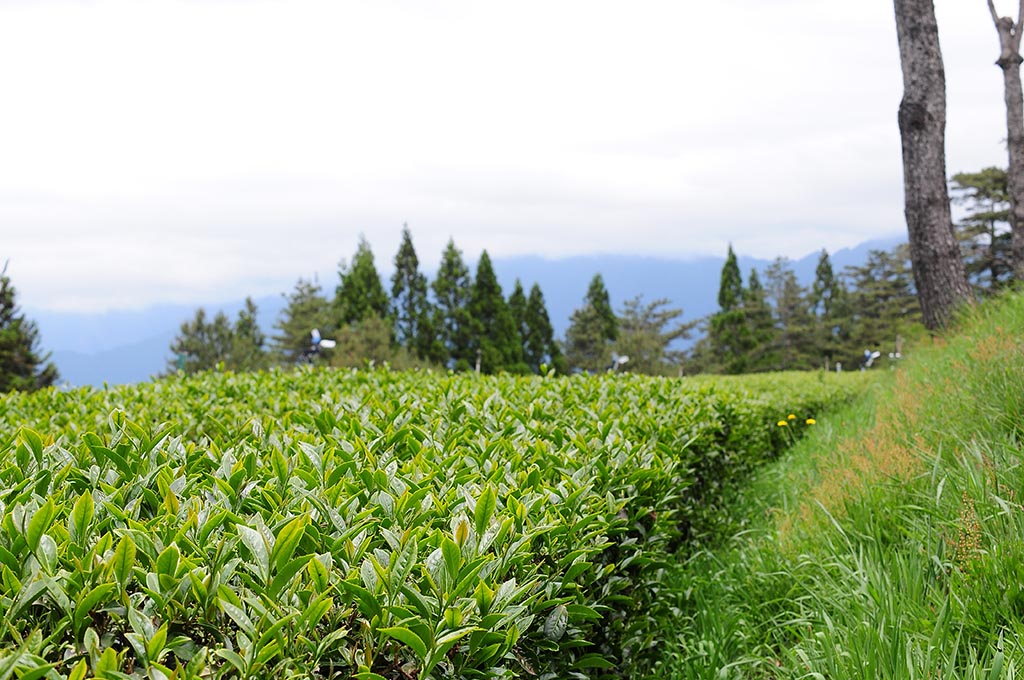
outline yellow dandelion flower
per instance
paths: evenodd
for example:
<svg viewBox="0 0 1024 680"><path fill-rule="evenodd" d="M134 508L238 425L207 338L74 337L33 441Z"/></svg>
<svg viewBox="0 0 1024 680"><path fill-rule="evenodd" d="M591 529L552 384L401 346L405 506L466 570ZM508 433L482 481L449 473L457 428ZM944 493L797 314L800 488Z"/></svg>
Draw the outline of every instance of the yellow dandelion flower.
<svg viewBox="0 0 1024 680"><path fill-rule="evenodd" d="M805 421L807 425L814 425L816 424L816 420L812 418L809 418Z"/></svg>
<svg viewBox="0 0 1024 680"><path fill-rule="evenodd" d="M794 414L789 414L787 417L788 420L794 420L796 419L796 415Z"/></svg>
<svg viewBox="0 0 1024 680"><path fill-rule="evenodd" d="M788 422L785 420L781 420L776 424L780 427L784 427L788 426Z"/></svg>

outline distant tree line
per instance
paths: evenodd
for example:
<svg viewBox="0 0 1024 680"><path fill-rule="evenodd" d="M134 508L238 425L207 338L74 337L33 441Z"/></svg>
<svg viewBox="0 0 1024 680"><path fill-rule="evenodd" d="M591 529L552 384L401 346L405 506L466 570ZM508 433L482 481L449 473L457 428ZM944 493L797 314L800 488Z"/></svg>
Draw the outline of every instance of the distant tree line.
<svg viewBox="0 0 1024 680"><path fill-rule="evenodd" d="M593 276L580 307L574 310L563 342L556 341L541 288L534 283L528 294L518 278L506 299L486 250L472 275L454 241L448 242L433 282L422 273L410 231L405 227L388 288L380 277L369 242L362 238L351 261L342 263L334 295L328 298L317 282L299 279L269 339L260 330L251 298L233 321L221 312L210 320L203 309L183 325L172 346L171 370L190 372L220 367L231 370L249 370L312 361L339 367L386 363L397 369L437 367L459 371L527 373L620 370L655 375L707 372L728 374L859 366L865 351L900 352L902 341L925 333L906 243L888 251L873 250L864 263L835 273L828 252L821 253L811 285L801 286L788 260L779 258L761 272L752 269L744 280L731 246L720 276L717 312L706 318L682 322L683 312L666 299L633 298L615 312L601 274ZM965 216L955 226L964 265L978 297L1003 290L1013 278L1010 214L1006 170L987 168L975 173L959 173L951 179L951 189ZM311 354L311 331L315 328L337 345ZM697 331L701 337L684 352L681 344Z"/></svg>
<svg viewBox="0 0 1024 680"><path fill-rule="evenodd" d="M718 311L704 319L682 322L683 311L666 300L629 299L615 312L601 274L594 275L580 307L572 313L564 341L556 341L541 288L533 283L528 294L519 279L506 299L486 251L482 253L473 276L453 240L446 245L436 277L430 282L421 270L410 232L404 228L389 288L378 274L368 242L362 238L350 263L342 263L333 296L326 296L317 281L298 280L269 338L259 328L256 306L251 298L233 320L221 311L211 318L202 308L183 324L172 344L168 371L194 372L219 367L240 372L309 361L336 366L361 366L386 363L397 369L423 367L521 373L621 370L656 375L704 372L737 373L858 366L865 350L896 352L899 340L924 333L906 244L889 251L872 251L864 264L835 273L827 253L822 251L812 285L801 286L787 260L779 258L763 271L750 271L744 281L731 247L719 280ZM976 297L985 297L1006 289L1015 280L1012 211L1007 170L992 167L953 175L950 191L962 210L962 218L954 227L964 267ZM48 354L41 350L38 327L20 312L6 266L0 274L0 392L37 389L55 384L59 375ZM311 353L313 328L337 343L333 348ZM697 331L701 337L684 351L681 343Z"/></svg>
<svg viewBox="0 0 1024 680"><path fill-rule="evenodd" d="M275 364L290 365L309 360L337 366L361 366L386 363L396 368L438 367L461 371L532 373L569 370L560 346L555 340L541 287L533 283L528 295L518 279L507 299L498 282L488 252L482 252L473 276L453 240L448 241L435 279L430 283L421 271L410 231L405 227L388 291L380 276L368 241L361 239L351 262L342 262L334 295L328 299L317 282L299 279L268 340L255 325L256 307L250 298L234 324L222 312L209 322L203 309L197 310L195 317L183 324L171 347L170 371L192 372L220 367L233 370L255 370ZM334 347L313 352L311 333L314 328L335 343Z"/></svg>
<svg viewBox="0 0 1024 680"><path fill-rule="evenodd" d="M907 246L903 244L890 251L872 250L863 266L848 267L840 276L834 270L828 253L822 250L811 286L801 286L788 260L779 257L761 273L753 269L744 282L731 246L722 270L718 296L719 310L704 321L705 333L692 349L688 369L695 372L712 372L732 374L785 370L831 369L838 363L851 368L858 367L865 350L896 353L902 338L917 335L922 331L920 310L909 266Z"/></svg>
<svg viewBox="0 0 1024 680"><path fill-rule="evenodd" d="M705 333L689 353L687 369L694 372L746 373L779 370L798 370L859 365L866 351L881 351L883 356L901 351L901 340L922 335L925 331L907 243L888 251L871 250L865 263L836 274L826 251L821 252L812 285L803 288L785 258L776 259L764 272L750 271L745 284L731 246L722 270L718 296L719 310L703 322ZM963 208L963 217L953 226L962 261L976 297L987 297L1006 289L1014 277L1011 216L1007 171L997 168L986 168L975 173L956 173L950 183L954 198Z"/></svg>

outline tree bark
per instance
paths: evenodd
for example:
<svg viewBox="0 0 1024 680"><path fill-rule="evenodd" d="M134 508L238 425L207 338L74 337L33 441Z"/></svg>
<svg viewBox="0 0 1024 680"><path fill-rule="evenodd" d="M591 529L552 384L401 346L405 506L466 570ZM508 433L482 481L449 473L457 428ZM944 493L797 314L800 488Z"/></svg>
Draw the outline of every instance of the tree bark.
<svg viewBox="0 0 1024 680"><path fill-rule="evenodd" d="M899 108L899 127L902 140L905 192L905 211L914 277L925 325L932 330L945 326L956 306L973 298L953 229L946 180L944 145L946 107L944 71L933 0L894 0L896 21L904 84L904 95Z"/></svg>
<svg viewBox="0 0 1024 680"><path fill-rule="evenodd" d="M1000 40L1000 56L996 63L1003 70L1004 84L1004 94L1007 117L1007 138L1009 162L1008 173L1008 191L1010 199L1011 247L1011 265L1016 279L1024 280L1024 96L1022 92L1020 67L1023 60L1020 55L1021 23L1024 18L1024 0L1020 0L1017 23L1010 17L998 17L992 0L988 0L989 9Z"/></svg>

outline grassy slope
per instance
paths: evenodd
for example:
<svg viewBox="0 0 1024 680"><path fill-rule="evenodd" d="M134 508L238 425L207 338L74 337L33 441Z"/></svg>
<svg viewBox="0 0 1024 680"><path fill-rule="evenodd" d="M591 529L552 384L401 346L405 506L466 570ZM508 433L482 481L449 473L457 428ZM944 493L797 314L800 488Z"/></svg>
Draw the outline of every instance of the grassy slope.
<svg viewBox="0 0 1024 680"><path fill-rule="evenodd" d="M723 520L723 539L715 548L700 552L678 569L674 606L677 618L665 624L670 633L658 678L1009 678L1024 665L1024 436L1024 296L992 303L973 313L950 338L918 352L899 373L882 376L870 395L826 418L784 458L765 469L731 505L731 515Z"/></svg>

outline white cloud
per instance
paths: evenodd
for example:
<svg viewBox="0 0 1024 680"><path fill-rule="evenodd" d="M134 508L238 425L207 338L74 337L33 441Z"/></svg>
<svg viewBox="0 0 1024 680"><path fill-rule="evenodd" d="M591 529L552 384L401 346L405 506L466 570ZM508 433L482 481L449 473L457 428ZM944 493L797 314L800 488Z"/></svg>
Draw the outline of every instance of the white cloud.
<svg viewBox="0 0 1024 680"><path fill-rule="evenodd" d="M896 115L901 87L892 5L811 0L690 2L647 0L631 3L584 0L557 2L272 1L41 2L0 4L0 92L0 245L26 305L97 310L169 301L213 300L285 290L299 276L332 277L338 260L352 255L359 233L368 235L382 269L388 269L403 222L409 221L422 261L435 264L449 236L473 259L483 247L495 256L530 253L552 256L619 251L668 255L720 253L729 241L743 254L799 256L824 246L832 250L902 230L902 183ZM997 39L983 4L937 0L949 90L948 169L954 171L1004 163L1001 75L994 65Z"/></svg>

